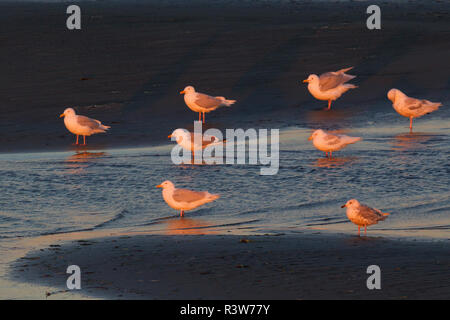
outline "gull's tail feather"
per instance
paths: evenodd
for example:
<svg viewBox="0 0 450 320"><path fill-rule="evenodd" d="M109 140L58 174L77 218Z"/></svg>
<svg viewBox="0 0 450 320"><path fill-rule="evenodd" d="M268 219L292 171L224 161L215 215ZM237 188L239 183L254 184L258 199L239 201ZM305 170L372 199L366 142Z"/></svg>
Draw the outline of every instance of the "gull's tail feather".
<svg viewBox="0 0 450 320"><path fill-rule="evenodd" d="M431 111L435 111L439 109L442 105L442 103L438 102L435 103L430 101L426 100L427 106L426 104L427 109L431 112Z"/></svg>
<svg viewBox="0 0 450 320"><path fill-rule="evenodd" d="M362 140L362 138L360 137L355 137L345 136L344 143L347 144L353 144L357 142Z"/></svg>
<svg viewBox="0 0 450 320"><path fill-rule="evenodd" d="M379 211L379 212L381 215L382 216L378 218L378 221L383 221L391 214L387 213L386 213Z"/></svg>
<svg viewBox="0 0 450 320"><path fill-rule="evenodd" d="M222 105L230 107L228 106L230 106L236 102L236 100L228 100L224 97L218 96L220 97L216 97L216 98L221 100L222 101Z"/></svg>
<svg viewBox="0 0 450 320"><path fill-rule="evenodd" d="M219 194L209 194L208 192L208 194L205 201L207 202L205 203L211 202L221 197L220 196Z"/></svg>
<svg viewBox="0 0 450 320"><path fill-rule="evenodd" d="M351 137L350 141L349 139L349 143L350 143L352 144L362 140L362 138L360 137Z"/></svg>
<svg viewBox="0 0 450 320"><path fill-rule="evenodd" d="M352 66L352 67L342 69L336 72L341 73L346 73L346 72L351 70L355 67Z"/></svg>

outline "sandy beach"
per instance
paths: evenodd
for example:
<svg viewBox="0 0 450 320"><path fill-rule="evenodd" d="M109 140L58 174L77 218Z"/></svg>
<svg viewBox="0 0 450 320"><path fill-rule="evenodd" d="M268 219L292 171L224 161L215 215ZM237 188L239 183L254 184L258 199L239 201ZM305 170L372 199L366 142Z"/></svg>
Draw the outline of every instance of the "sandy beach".
<svg viewBox="0 0 450 320"><path fill-rule="evenodd" d="M82 289L75 292L93 298L122 299L373 299L449 299L450 258L448 254L448 240L422 242L374 237L361 237L310 232L294 235L262 235L258 236L218 235L152 235L109 237L84 240L76 240L50 246L28 254L15 262L11 275L13 279L58 288L49 293L48 299L69 299L72 293L66 289L66 268L72 264L79 265L82 275ZM370 275L365 272L370 265L378 265L381 270L381 290L368 290L365 283ZM41 298L45 298L46 292L42 292ZM201 229L192 232L201 233Z"/></svg>

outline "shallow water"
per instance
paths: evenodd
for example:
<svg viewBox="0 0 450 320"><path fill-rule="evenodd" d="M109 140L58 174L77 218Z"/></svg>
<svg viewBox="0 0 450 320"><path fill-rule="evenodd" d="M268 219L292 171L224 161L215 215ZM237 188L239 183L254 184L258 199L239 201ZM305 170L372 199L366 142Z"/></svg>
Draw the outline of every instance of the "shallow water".
<svg viewBox="0 0 450 320"><path fill-rule="evenodd" d="M334 154L334 159L328 160L307 141L311 128L292 128L280 131L280 166L278 174L273 176L260 176L260 165L173 165L170 158L171 144L154 147L130 149L76 150L68 152L0 154L1 186L0 205L0 240L19 237L32 237L47 234L132 227L164 228L178 213L167 206L155 186L165 180L172 180L176 186L219 193L221 199L186 214L207 226L229 225L229 229L251 228L259 231L314 228L336 231L355 232L354 226L348 223L341 205L352 197L392 214L387 220L369 229L392 234L406 233L447 238L450 225L449 179L449 129L447 121L438 119L445 116L445 110L416 122L416 132L410 134L407 129L408 121L399 121L393 112L395 123L386 123L383 113L359 122L349 130L335 128L340 132L363 137L363 141ZM311 111L309 121L312 127L319 127L322 116L331 117L323 111Z"/></svg>
<svg viewBox="0 0 450 320"><path fill-rule="evenodd" d="M392 214L378 225L369 227L369 235L431 239L448 239L450 234L450 171L450 128L448 124L448 109L444 108L415 122L415 133L409 133L408 120L385 110L374 112L339 111L329 112L321 110L304 111L298 126L283 129L280 133L280 165L278 174L271 176L260 176L260 165L174 165L169 157L174 143L144 148L98 149L93 148L59 152L0 154L0 285L3 297L43 298L43 290L53 289L17 284L6 277L9 263L31 251L58 241L107 236L113 234L252 234L305 232L309 231L356 234L356 227L348 221L340 206L352 197ZM166 205L162 198L161 190L154 187L165 180L172 180L176 186L219 193L221 198L196 210L186 213L186 218L180 219L177 212ZM326 159L307 139L313 128L323 128L363 137L362 141L334 154L334 159ZM58 295L58 298L73 298L73 295Z"/></svg>

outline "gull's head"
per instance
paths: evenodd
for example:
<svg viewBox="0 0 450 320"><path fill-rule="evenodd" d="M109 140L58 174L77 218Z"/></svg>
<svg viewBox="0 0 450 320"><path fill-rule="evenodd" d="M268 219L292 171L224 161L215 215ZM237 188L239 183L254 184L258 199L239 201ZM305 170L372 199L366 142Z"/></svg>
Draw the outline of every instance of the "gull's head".
<svg viewBox="0 0 450 320"><path fill-rule="evenodd" d="M324 134L325 132L321 129L317 129L319 130L315 130L308 139L308 140L312 140Z"/></svg>
<svg viewBox="0 0 450 320"><path fill-rule="evenodd" d="M168 136L168 138L175 138L176 141L179 142L183 139L187 138L188 134L189 136L190 134L186 129L182 129L180 128L175 130L174 129L173 133Z"/></svg>
<svg viewBox="0 0 450 320"><path fill-rule="evenodd" d="M180 94L186 94L195 93L195 88L192 86L188 86L186 87L185 87L183 91L180 92Z"/></svg>
<svg viewBox="0 0 450 320"><path fill-rule="evenodd" d="M64 113L60 115L60 118L68 116L72 116L76 114L74 110L75 109L70 108L66 108L68 109L65 109Z"/></svg>
<svg viewBox="0 0 450 320"><path fill-rule="evenodd" d="M160 188L166 189L167 188L171 189L169 188L174 188L174 184L171 181L167 180L165 181L155 187Z"/></svg>
<svg viewBox="0 0 450 320"><path fill-rule="evenodd" d="M314 74L310 74L308 78L302 81L305 83L308 83L318 81L319 79L319 77L318 76Z"/></svg>
<svg viewBox="0 0 450 320"><path fill-rule="evenodd" d="M397 89L393 89L389 90L389 91L387 95L388 99L392 101L393 102L395 101L396 97L396 96L399 92L399 90Z"/></svg>
<svg viewBox="0 0 450 320"><path fill-rule="evenodd" d="M348 200L346 204L341 206L341 208L348 207L346 208L357 207L361 204L355 199L350 199L352 200Z"/></svg>

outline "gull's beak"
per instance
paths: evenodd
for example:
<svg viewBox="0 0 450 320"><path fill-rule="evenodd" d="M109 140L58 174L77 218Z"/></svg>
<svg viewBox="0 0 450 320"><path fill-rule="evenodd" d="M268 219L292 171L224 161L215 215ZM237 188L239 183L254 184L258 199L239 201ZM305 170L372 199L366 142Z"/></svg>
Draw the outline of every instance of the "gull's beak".
<svg viewBox="0 0 450 320"><path fill-rule="evenodd" d="M185 91L184 90L179 93L181 94L185 94Z"/></svg>
<svg viewBox="0 0 450 320"><path fill-rule="evenodd" d="M61 118L65 116L64 112L63 115L62 113L59 117Z"/></svg>
<svg viewBox="0 0 450 320"><path fill-rule="evenodd" d="M309 83L309 81L310 80L307 79L303 80L303 83Z"/></svg>
<svg viewBox="0 0 450 320"><path fill-rule="evenodd" d="M343 208L347 206L346 204L345 204L340 207Z"/></svg>
<svg viewBox="0 0 450 320"><path fill-rule="evenodd" d="M167 137L170 138L172 137L172 134L171 134Z"/></svg>
<svg viewBox="0 0 450 320"><path fill-rule="evenodd" d="M312 140L313 138L312 134L308 139L308 140Z"/></svg>
<svg viewBox="0 0 450 320"><path fill-rule="evenodd" d="M156 188L162 188L162 185L157 185Z"/></svg>

